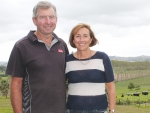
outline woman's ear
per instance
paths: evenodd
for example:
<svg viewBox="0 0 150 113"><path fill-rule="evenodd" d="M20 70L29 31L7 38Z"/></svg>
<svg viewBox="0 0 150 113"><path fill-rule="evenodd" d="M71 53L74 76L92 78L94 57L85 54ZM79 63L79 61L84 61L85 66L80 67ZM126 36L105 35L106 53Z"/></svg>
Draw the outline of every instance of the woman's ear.
<svg viewBox="0 0 150 113"><path fill-rule="evenodd" d="M93 40L92 38L90 43L92 43L92 39Z"/></svg>

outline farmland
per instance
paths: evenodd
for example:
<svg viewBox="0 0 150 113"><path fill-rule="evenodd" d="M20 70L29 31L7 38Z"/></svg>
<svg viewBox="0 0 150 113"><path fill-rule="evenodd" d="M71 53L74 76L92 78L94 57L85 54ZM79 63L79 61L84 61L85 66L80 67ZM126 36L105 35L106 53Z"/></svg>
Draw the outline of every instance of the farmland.
<svg viewBox="0 0 150 113"><path fill-rule="evenodd" d="M147 95L142 95L141 92L139 96L130 96L126 95L129 93L133 94L131 93L146 91L150 91L150 82L147 81L150 81L150 76L144 76L146 77L137 78L129 80L117 82L115 82L116 87L117 97L116 113L145 113L149 111L150 109L150 93ZM7 99L3 96L0 96L0 113L13 113L12 110L10 102L10 100L9 95ZM128 89L128 84L131 82L136 85L140 85L140 89L131 89L133 90ZM3 77L3 79L7 79L7 77ZM122 94L124 94L124 97L122 97ZM120 100L120 105L119 103ZM135 103L136 102L138 103Z"/></svg>
<svg viewBox="0 0 150 113"><path fill-rule="evenodd" d="M116 113L148 113L150 109L150 62L128 62L116 61L112 61L114 71L115 75L115 79L116 91L117 94L116 99L117 100L116 105ZM8 95L6 99L6 96L2 96L2 93L0 93L0 113L13 113L12 108L10 102L9 92L8 90ZM4 72L5 71L0 71L0 81L3 80L9 81L7 82L10 83L10 77L5 75ZM131 84L135 86L130 88L129 87L130 83ZM142 94L146 91L147 95Z"/></svg>

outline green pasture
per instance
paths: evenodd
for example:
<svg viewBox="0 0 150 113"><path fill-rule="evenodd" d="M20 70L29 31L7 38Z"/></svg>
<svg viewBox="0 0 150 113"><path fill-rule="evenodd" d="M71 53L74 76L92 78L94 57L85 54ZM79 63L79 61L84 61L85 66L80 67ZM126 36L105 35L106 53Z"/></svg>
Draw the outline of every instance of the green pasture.
<svg viewBox="0 0 150 113"><path fill-rule="evenodd" d="M150 76L146 76L144 77L136 78L128 80L117 82L115 82L117 93L118 94L126 93L135 92L150 91ZM135 86L139 85L140 87L140 89L138 90L134 89L132 90L128 89L128 85L132 82Z"/></svg>
<svg viewBox="0 0 150 113"><path fill-rule="evenodd" d="M0 72L0 73L4 73L1 69Z"/></svg>
<svg viewBox="0 0 150 113"><path fill-rule="evenodd" d="M150 76L145 76L147 77L143 77L134 79L127 80L125 81L115 82L117 95L117 102L120 101L121 105L116 105L116 113L148 113L150 110L150 92L149 93L148 95L144 95L140 94L139 96L130 96L126 95L129 93L133 93L145 91L150 91L150 82ZM10 98L8 97L7 99L3 96L0 95L0 113L13 113L12 108L10 102ZM135 89L130 90L129 88L128 90L128 86L131 82L135 85L140 85L140 89L139 90ZM2 79L8 79L8 77L2 77ZM124 95L122 98L122 94L124 94Z"/></svg>
<svg viewBox="0 0 150 113"><path fill-rule="evenodd" d="M4 80L8 80L8 76L4 77L1 78Z"/></svg>
<svg viewBox="0 0 150 113"><path fill-rule="evenodd" d="M125 105L117 105L116 108L116 113L149 113L150 108L147 109L143 108L130 105L131 106ZM0 97L0 113L13 113L12 108L10 103L10 99L9 98L7 99Z"/></svg>
<svg viewBox="0 0 150 113"><path fill-rule="evenodd" d="M150 76L144 76L146 77L142 77L128 80L125 81L115 82L117 95L116 99L117 101L116 103L119 105L128 105L132 106L131 105L136 107L146 109L150 109L150 80ZM128 89L128 85L132 82L135 86L138 86L139 84L140 88L139 89L133 88L135 89L130 90L132 89ZM132 94L134 93L138 93L140 95L138 96L129 95L127 94ZM146 92L144 91L149 92L149 94L147 95L143 95L142 92Z"/></svg>
<svg viewBox="0 0 150 113"><path fill-rule="evenodd" d="M5 97L1 96L0 97L0 113L13 113L12 108L10 102L10 98L8 96L7 100Z"/></svg>
<svg viewBox="0 0 150 113"><path fill-rule="evenodd" d="M117 105L116 108L116 113L149 113L150 109L141 108L133 106L123 105Z"/></svg>

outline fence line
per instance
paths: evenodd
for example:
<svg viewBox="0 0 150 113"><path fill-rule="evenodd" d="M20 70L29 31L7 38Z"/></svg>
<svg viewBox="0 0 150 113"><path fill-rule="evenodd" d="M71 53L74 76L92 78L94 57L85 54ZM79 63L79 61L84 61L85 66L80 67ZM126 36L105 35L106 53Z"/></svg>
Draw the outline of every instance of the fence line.
<svg viewBox="0 0 150 113"><path fill-rule="evenodd" d="M127 80L140 77L149 76L150 74L150 70L137 70L133 71L124 71L118 72L114 72L115 80L116 81L120 81Z"/></svg>

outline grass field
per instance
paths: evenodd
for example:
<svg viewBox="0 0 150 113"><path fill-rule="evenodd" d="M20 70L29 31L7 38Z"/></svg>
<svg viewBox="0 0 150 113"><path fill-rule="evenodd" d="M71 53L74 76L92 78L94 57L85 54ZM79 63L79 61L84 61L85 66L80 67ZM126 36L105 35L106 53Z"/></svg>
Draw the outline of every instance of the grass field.
<svg viewBox="0 0 150 113"><path fill-rule="evenodd" d="M145 76L147 77L143 77L134 79L127 80L125 81L117 82L115 83L116 87L117 95L117 103L119 103L123 105L130 105L130 104L138 106L141 108L147 108L149 109L150 107L150 76ZM132 89L134 90L128 89L129 82L130 83L132 82L135 86L138 85L140 86L140 89L136 90L138 89ZM140 93L140 95L138 96L129 96L126 94L132 94L135 93ZM149 93L148 95L142 95L143 90L144 91L148 91ZM146 104L144 105L140 104L142 103Z"/></svg>
<svg viewBox="0 0 150 113"><path fill-rule="evenodd" d="M138 92L146 91L150 91L150 76L144 76L146 77L137 78L124 81L117 82L115 83L118 95L120 93ZM138 90L132 90L128 89L129 82L130 84L132 82L135 86L138 85L140 86L140 89Z"/></svg>
<svg viewBox="0 0 150 113"><path fill-rule="evenodd" d="M139 108L134 106L130 106L120 105L122 106L117 105L116 108L116 113L149 113L150 109L150 108L147 109L143 108ZM10 99L9 98L7 99L0 97L0 113L13 113L10 102Z"/></svg>
<svg viewBox="0 0 150 113"><path fill-rule="evenodd" d="M141 94L140 95L139 97L129 96L126 95L123 97L120 96L123 94L136 92L149 91L150 91L150 76L145 76L147 77L144 77L128 80L114 83L116 84L117 98L117 99L124 100L124 101L128 99L134 101L139 100L143 100L148 101L149 99L149 103L141 104L140 103L140 107L138 104L134 104L127 106L129 105L116 105L116 113L149 113L150 111L150 93L146 96L145 96ZM7 100L5 97L0 96L0 113L13 113L12 108L10 103L10 99L8 96ZM134 83L136 85L140 85L140 89L138 90L133 89L133 90L128 89L128 86L130 82ZM4 79L6 79L5 77Z"/></svg>
<svg viewBox="0 0 150 113"><path fill-rule="evenodd" d="M10 100L9 96L7 99L1 96L0 97L0 113L13 113L10 101Z"/></svg>
<svg viewBox="0 0 150 113"><path fill-rule="evenodd" d="M150 109L139 108L134 106L129 106L121 105L117 105L116 108L116 113L149 113L150 111Z"/></svg>

